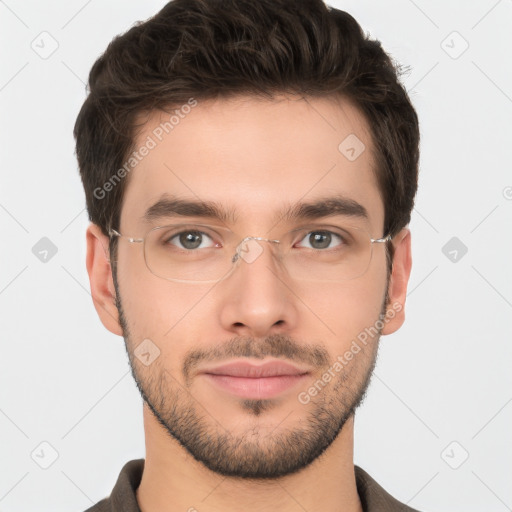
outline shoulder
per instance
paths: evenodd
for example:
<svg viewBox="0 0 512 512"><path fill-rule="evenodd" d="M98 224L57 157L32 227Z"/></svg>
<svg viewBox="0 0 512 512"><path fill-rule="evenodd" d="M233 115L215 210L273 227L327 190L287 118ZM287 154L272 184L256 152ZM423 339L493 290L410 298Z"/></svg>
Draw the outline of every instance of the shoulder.
<svg viewBox="0 0 512 512"><path fill-rule="evenodd" d="M136 459L128 462L124 465L119 475L116 483L109 497L102 500L85 511L86 512L140 512L136 498L136 491L140 483L144 466L144 459Z"/></svg>
<svg viewBox="0 0 512 512"><path fill-rule="evenodd" d="M85 512L110 512L112 511L111 502L110 498L105 498L96 504L86 510Z"/></svg>
<svg viewBox="0 0 512 512"><path fill-rule="evenodd" d="M355 472L357 488L364 512L420 512L412 508L396 499L390 494L380 485L365 471L361 468L355 465Z"/></svg>

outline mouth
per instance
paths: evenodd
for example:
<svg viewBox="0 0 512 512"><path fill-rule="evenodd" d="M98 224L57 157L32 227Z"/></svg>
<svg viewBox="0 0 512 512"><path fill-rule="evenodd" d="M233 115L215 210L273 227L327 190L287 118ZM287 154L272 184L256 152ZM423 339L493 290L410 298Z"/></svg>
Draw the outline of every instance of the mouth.
<svg viewBox="0 0 512 512"><path fill-rule="evenodd" d="M200 374L207 378L212 384L220 390L242 398L261 399L270 398L294 387L311 373L307 370L282 361L273 361L258 365L239 360L228 364L205 370Z"/></svg>
<svg viewBox="0 0 512 512"><path fill-rule="evenodd" d="M208 374L206 372L205 376L219 388L230 393L240 397L254 399L265 399L270 398L291 388L303 381L308 374L253 378L235 377L226 375Z"/></svg>

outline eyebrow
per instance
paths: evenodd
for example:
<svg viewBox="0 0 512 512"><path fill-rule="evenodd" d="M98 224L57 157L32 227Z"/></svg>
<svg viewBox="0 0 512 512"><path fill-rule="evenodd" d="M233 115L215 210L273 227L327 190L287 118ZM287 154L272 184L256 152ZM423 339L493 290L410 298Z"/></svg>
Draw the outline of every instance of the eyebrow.
<svg viewBox="0 0 512 512"><path fill-rule="evenodd" d="M180 217L198 217L219 220L224 223L236 224L238 217L235 209L226 207L218 202L210 201L200 201L184 199L164 194L160 199L146 210L143 219L148 222L163 218ZM369 217L366 208L355 200L343 196L342 195L319 198L312 202L304 202L286 206L275 215L274 221L282 221L311 220L337 216L344 216L358 218L367 221Z"/></svg>

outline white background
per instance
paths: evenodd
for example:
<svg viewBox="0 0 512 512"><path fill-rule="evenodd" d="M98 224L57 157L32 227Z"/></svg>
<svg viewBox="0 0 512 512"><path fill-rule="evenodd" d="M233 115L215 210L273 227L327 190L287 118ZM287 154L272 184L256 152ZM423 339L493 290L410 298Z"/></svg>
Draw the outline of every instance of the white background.
<svg viewBox="0 0 512 512"><path fill-rule="evenodd" d="M399 62L411 68L404 80L420 118L422 143L420 187L411 225L414 257L405 325L397 334L382 338L379 359L367 400L356 416L355 461L397 498L422 511L474 511L497 512L512 510L512 405L511 338L512 288L511 251L512 192L511 151L512 78L510 52L512 48L512 4L511 0L453 1L395 0L383 2L356 0L330 3L351 13ZM0 512L82 511L109 494L125 461L144 456L141 399L131 377L122 339L104 330L92 305L84 262L87 215L74 153L73 124L85 96L85 83L92 64L115 35L159 11L165 1L0 0L0 31L2 58L0 69L1 171L0 202L1 245L0 268L1 353L0 358ZM58 252L42 263L31 249L44 237L48 237ZM468 248L465 255L458 249L455 263L442 250L453 236ZM47 51L55 38L58 49L45 60L31 48L44 38ZM39 466L52 462L52 448L41 443L49 443L59 456L46 470Z"/></svg>

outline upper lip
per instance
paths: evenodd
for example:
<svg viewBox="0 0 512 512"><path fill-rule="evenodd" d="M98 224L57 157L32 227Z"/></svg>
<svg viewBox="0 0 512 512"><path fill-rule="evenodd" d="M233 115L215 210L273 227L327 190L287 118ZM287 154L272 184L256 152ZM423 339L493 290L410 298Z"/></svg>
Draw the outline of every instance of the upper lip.
<svg viewBox="0 0 512 512"><path fill-rule="evenodd" d="M289 363L281 361L270 361L263 364L256 365L245 361L240 360L212 368L206 369L200 373L219 375L225 375L237 377L256 378L292 375L301 375L310 372L306 369L301 369Z"/></svg>

